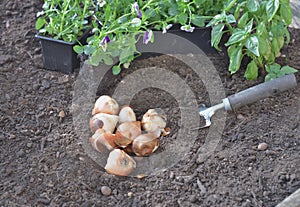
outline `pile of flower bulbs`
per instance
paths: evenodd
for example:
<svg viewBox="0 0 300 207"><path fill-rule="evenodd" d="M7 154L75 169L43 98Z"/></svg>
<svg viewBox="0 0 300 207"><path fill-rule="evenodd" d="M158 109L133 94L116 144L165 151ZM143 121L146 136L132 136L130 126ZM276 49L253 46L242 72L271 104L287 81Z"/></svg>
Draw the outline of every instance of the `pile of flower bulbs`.
<svg viewBox="0 0 300 207"><path fill-rule="evenodd" d="M109 173L121 176L129 175L136 167L136 161L128 154L132 154L138 156L148 156L154 152L159 146L159 136L170 134L165 129L166 125L166 121L165 117L159 114L153 109L149 109L143 116L141 121L136 121L136 116L133 110L130 106L124 106L120 109L118 104L114 99L107 95L103 95L98 98L95 103L92 112L93 117L90 120L90 128L93 134L93 136L89 139L94 149L100 152L105 152L110 151L105 168L105 170Z"/></svg>

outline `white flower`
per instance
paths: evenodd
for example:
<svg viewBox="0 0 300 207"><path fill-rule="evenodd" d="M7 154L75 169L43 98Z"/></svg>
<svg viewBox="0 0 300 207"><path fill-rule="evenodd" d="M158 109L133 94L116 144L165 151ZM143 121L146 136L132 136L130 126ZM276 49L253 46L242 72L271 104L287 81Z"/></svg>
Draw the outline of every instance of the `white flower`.
<svg viewBox="0 0 300 207"><path fill-rule="evenodd" d="M193 32L195 28L196 27L193 27L189 25L183 25L185 26L181 26L180 29L187 32Z"/></svg>

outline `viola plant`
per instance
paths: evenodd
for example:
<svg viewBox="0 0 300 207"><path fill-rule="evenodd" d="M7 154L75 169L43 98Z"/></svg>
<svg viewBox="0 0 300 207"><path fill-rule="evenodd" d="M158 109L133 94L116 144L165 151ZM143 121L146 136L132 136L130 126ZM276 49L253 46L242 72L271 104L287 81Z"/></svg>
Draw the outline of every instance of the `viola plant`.
<svg viewBox="0 0 300 207"><path fill-rule="evenodd" d="M191 1L174 1L165 0L161 1L155 0L134 2L136 1L119 0L111 1L97 1L96 11L93 16L93 31L94 35L88 39L88 45L75 45L74 50L78 53L88 55L90 64L96 66L101 62L109 65L113 64L113 59L118 57L119 63L112 68L114 74L118 74L121 70L121 66L127 68L133 59L140 54L136 48L136 43L142 38L144 45L154 41L153 30L160 30L164 33L171 28L173 24L180 24L182 30L189 32L193 32L195 26L203 27L206 21L214 17L223 6L223 0L213 1L205 1L201 0Z"/></svg>
<svg viewBox="0 0 300 207"><path fill-rule="evenodd" d="M84 31L90 28L89 18L94 12L93 0L45 0L43 6L43 10L37 14L38 18L36 22L36 29L39 31L40 35L48 36L55 39L59 39L68 42L72 42L77 41L79 37L83 35Z"/></svg>

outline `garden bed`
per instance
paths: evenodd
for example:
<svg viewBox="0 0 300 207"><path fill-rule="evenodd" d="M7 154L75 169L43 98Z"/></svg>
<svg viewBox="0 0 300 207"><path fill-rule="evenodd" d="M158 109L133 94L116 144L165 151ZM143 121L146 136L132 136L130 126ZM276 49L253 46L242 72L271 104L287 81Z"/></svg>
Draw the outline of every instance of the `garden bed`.
<svg viewBox="0 0 300 207"><path fill-rule="evenodd" d="M183 159L173 167L157 174L143 179L117 177L108 174L90 158L85 154L80 137L75 133L70 107L72 103L73 87L77 74L67 75L42 69L41 51L38 42L34 37L35 33L34 23L36 14L43 1L11 1L3 0L0 9L1 30L0 69L1 90L0 101L0 206L136 206L274 206L300 187L300 143L299 139L300 129L300 85L295 89L240 109L235 113L228 113L222 138L213 155L204 162L197 162L197 151L208 129L203 129L195 139L195 144ZM207 100L207 94L204 88L199 85L199 81L185 66L166 56L159 56L134 61L129 70L124 70L114 81L118 81L132 70L148 66L166 67L171 68L186 80L199 98L199 104ZM210 57L220 75L227 96L262 82L262 76L256 81L244 81L242 69L237 75L230 77L227 71L227 64L222 55ZM167 99L155 98L163 95L161 91L148 89L133 101L138 106L145 103L142 98L170 109L172 116L169 125L176 134L178 113L176 109L176 103ZM291 45L283 49L279 62L300 69L300 30L291 29ZM106 75L108 85L105 93L112 93L113 87L110 75ZM265 141L269 147L264 151L257 151L257 145ZM65 112L65 117L58 117L61 111ZM144 108L138 107L137 112L141 114ZM105 189L101 191L102 186L110 187L111 191ZM299 83L300 78L299 74L295 74Z"/></svg>

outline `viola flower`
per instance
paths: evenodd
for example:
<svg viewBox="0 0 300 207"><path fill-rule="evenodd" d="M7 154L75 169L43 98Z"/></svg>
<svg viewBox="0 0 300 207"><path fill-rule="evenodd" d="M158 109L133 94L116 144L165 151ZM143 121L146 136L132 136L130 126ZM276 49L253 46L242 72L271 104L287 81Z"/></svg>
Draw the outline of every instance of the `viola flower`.
<svg viewBox="0 0 300 207"><path fill-rule="evenodd" d="M193 27L189 25L183 25L185 26L181 26L180 29L187 32L193 32L195 28L196 27Z"/></svg>
<svg viewBox="0 0 300 207"><path fill-rule="evenodd" d="M149 30L145 31L144 37L143 38L143 42L144 44L148 44L148 43L151 39L153 35L153 34L152 30L147 31Z"/></svg>
<svg viewBox="0 0 300 207"><path fill-rule="evenodd" d="M106 51L107 46L107 42L108 44L110 42L110 38L107 36L106 36L101 40L100 45L103 49L103 51Z"/></svg>
<svg viewBox="0 0 300 207"><path fill-rule="evenodd" d="M100 44L102 45L106 44L110 42L110 38L107 36L106 36L101 40Z"/></svg>
<svg viewBox="0 0 300 207"><path fill-rule="evenodd" d="M136 1L133 5L132 3L132 10L134 10L135 11L138 18L142 18L142 12L139 8L139 6L137 2Z"/></svg>
<svg viewBox="0 0 300 207"><path fill-rule="evenodd" d="M167 30L168 30L174 25L172 24L168 24L167 26L163 28L163 33L162 31L163 34L167 32Z"/></svg>
<svg viewBox="0 0 300 207"><path fill-rule="evenodd" d="M106 1L104 0L98 0L98 3L99 7L103 7L106 3Z"/></svg>

